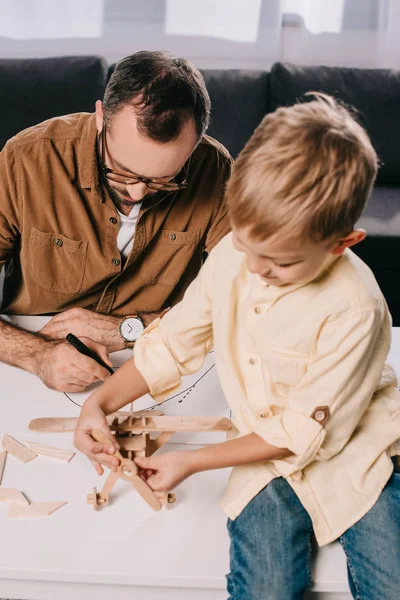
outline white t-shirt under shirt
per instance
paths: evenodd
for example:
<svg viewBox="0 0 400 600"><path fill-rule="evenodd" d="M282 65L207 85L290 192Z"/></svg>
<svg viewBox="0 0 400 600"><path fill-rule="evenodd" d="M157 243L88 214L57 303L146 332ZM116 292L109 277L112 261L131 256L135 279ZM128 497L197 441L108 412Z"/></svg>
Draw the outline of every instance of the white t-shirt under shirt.
<svg viewBox="0 0 400 600"><path fill-rule="evenodd" d="M118 249L125 259L127 258L133 246L134 239L137 221L141 205L141 201L134 204L128 217L117 211L120 218L120 227L117 239L117 245Z"/></svg>

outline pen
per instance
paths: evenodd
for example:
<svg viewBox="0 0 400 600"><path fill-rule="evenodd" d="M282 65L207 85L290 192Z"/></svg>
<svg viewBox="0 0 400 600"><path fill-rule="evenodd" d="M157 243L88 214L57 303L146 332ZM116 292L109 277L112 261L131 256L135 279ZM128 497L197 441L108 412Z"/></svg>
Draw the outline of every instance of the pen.
<svg viewBox="0 0 400 600"><path fill-rule="evenodd" d="M114 373L113 369L108 365L98 356L96 352L95 352L89 348L80 340L74 335L74 334L70 333L66 336L66 340L76 349L81 353L93 359L100 365L106 369L112 374Z"/></svg>

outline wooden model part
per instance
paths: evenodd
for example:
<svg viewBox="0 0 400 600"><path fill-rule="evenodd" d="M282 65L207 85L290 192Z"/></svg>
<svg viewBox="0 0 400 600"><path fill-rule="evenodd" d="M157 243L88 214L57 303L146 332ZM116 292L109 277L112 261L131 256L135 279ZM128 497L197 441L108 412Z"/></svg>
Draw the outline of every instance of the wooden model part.
<svg viewBox="0 0 400 600"><path fill-rule="evenodd" d="M173 416L154 416L146 414L140 418L128 418L120 423L116 424L112 423L111 428L118 432L146 433L149 432L171 432L184 431L188 432L203 431L228 431L233 427L230 419L222 417L204 416L187 416L183 417Z"/></svg>
<svg viewBox="0 0 400 600"><path fill-rule="evenodd" d="M27 444L31 450L35 452L38 456L42 456L50 458L61 462L66 463L70 462L75 455L74 451L67 450L30 441L26 441Z"/></svg>
<svg viewBox="0 0 400 600"><path fill-rule="evenodd" d="M36 518L44 517L48 516L66 504L68 502L46 502L42 503L32 503L27 506L23 506L16 504L9 504L7 515L8 518L13 519Z"/></svg>
<svg viewBox="0 0 400 600"><path fill-rule="evenodd" d="M17 459L24 464L28 462L37 457L36 453L31 450L7 434L3 435L2 445L3 449L13 456Z"/></svg>
<svg viewBox="0 0 400 600"><path fill-rule="evenodd" d="M147 432L206 431L227 431L232 428L232 424L229 418L217 416L187 416L183 417L171 416L165 416L159 411L138 411L131 416L126 416L130 413L118 412L107 417L107 422L113 431L138 433ZM43 432L74 432L78 418L39 418L31 421L28 428L32 431Z"/></svg>
<svg viewBox="0 0 400 600"><path fill-rule="evenodd" d="M74 432L78 421L78 417L58 418L59 417L51 418L42 418L33 419L28 426L31 431L42 432ZM141 410L142 411L134 411L132 414L128 411L118 411L108 416L106 420L110 426L116 419L117 421L126 419L127 417L140 418L143 414L149 412ZM150 412L154 415L159 416L163 415L163 412L154 410Z"/></svg>
<svg viewBox="0 0 400 600"><path fill-rule="evenodd" d="M16 489L0 487L0 502L13 503L23 506L29 506L29 502L23 494L23 493Z"/></svg>
<svg viewBox="0 0 400 600"><path fill-rule="evenodd" d="M217 416L164 416L162 412L153 410L132 411L132 404L130 412L119 411L107 417L107 422L121 450L114 453L120 461L117 471L110 471L103 488L99 493L95 487L92 493L87 495L87 502L93 506L95 510L108 505L110 492L120 478L130 482L147 503L155 510L160 510L163 506L167 507L170 503L175 501L175 495L169 492L154 492L146 481L139 476L137 467L133 459L137 456L150 456L158 450L177 432L184 432L229 431L232 427L232 422L228 418ZM65 418L41 418L31 421L29 426L30 430L46 432L74 431L78 419ZM109 443L108 437L100 431L93 431L92 436L99 441ZM151 437L151 433L159 434L155 437Z"/></svg>
<svg viewBox="0 0 400 600"><path fill-rule="evenodd" d="M3 474L6 460L7 453L8 452L4 451L0 453L0 484L1 486L2 478Z"/></svg>
<svg viewBox="0 0 400 600"><path fill-rule="evenodd" d="M138 469L135 463L131 460L123 457L117 449L114 454L120 461L117 471L111 471L102 492L98 493L95 489L92 495L88 495L88 503L93 504L95 509L100 505L107 505L110 491L120 477L121 478L131 483L146 502L155 510L160 510L162 506L160 501L157 497L154 492L142 478L138 474ZM92 437L98 441L106 443L110 441L101 431L97 430L92 432Z"/></svg>

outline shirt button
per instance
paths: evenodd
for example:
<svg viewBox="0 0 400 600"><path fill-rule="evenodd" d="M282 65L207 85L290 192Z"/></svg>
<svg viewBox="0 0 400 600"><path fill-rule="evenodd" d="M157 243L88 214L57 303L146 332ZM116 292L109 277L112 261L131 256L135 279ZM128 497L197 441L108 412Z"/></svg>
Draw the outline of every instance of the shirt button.
<svg viewBox="0 0 400 600"><path fill-rule="evenodd" d="M112 217L109 219L112 224L117 224L118 221L117 220L115 217Z"/></svg>
<svg viewBox="0 0 400 600"><path fill-rule="evenodd" d="M115 266L119 266L120 264L120 259L112 259L112 264Z"/></svg>
<svg viewBox="0 0 400 600"><path fill-rule="evenodd" d="M54 242L56 246L61 247L63 245L63 241L61 239L57 238L56 238Z"/></svg>
<svg viewBox="0 0 400 600"><path fill-rule="evenodd" d="M319 421L320 422L324 420L326 416L324 411L320 410L315 413L315 420Z"/></svg>
<svg viewBox="0 0 400 600"><path fill-rule="evenodd" d="M267 413L263 412L261 412L259 416L262 418L266 418L268 416Z"/></svg>
<svg viewBox="0 0 400 600"><path fill-rule="evenodd" d="M252 365L255 365L257 361L256 360L256 359L252 357L249 359L249 363Z"/></svg>
<svg viewBox="0 0 400 600"><path fill-rule="evenodd" d="M257 307L254 308L254 312L257 314L260 314L261 312L261 308L257 306Z"/></svg>
<svg viewBox="0 0 400 600"><path fill-rule="evenodd" d="M170 239L173 241L177 240L176 239L176 235L175 233L171 233L170 235Z"/></svg>

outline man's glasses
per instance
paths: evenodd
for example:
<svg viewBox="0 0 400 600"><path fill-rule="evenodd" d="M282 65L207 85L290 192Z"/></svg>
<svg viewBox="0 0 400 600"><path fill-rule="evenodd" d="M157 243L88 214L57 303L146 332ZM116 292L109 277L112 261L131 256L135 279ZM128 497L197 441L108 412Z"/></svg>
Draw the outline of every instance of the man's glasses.
<svg viewBox="0 0 400 600"><path fill-rule="evenodd" d="M149 189L157 191L177 191L187 187L186 174L189 162L189 160L177 176L178 180L175 178L169 181L162 181L155 179L147 178L134 174L129 174L129 175L117 172L107 167L105 161L106 128L104 124L101 134L101 154L100 158L101 162L101 166L103 174L107 179L127 186L136 184L140 182L144 183Z"/></svg>

